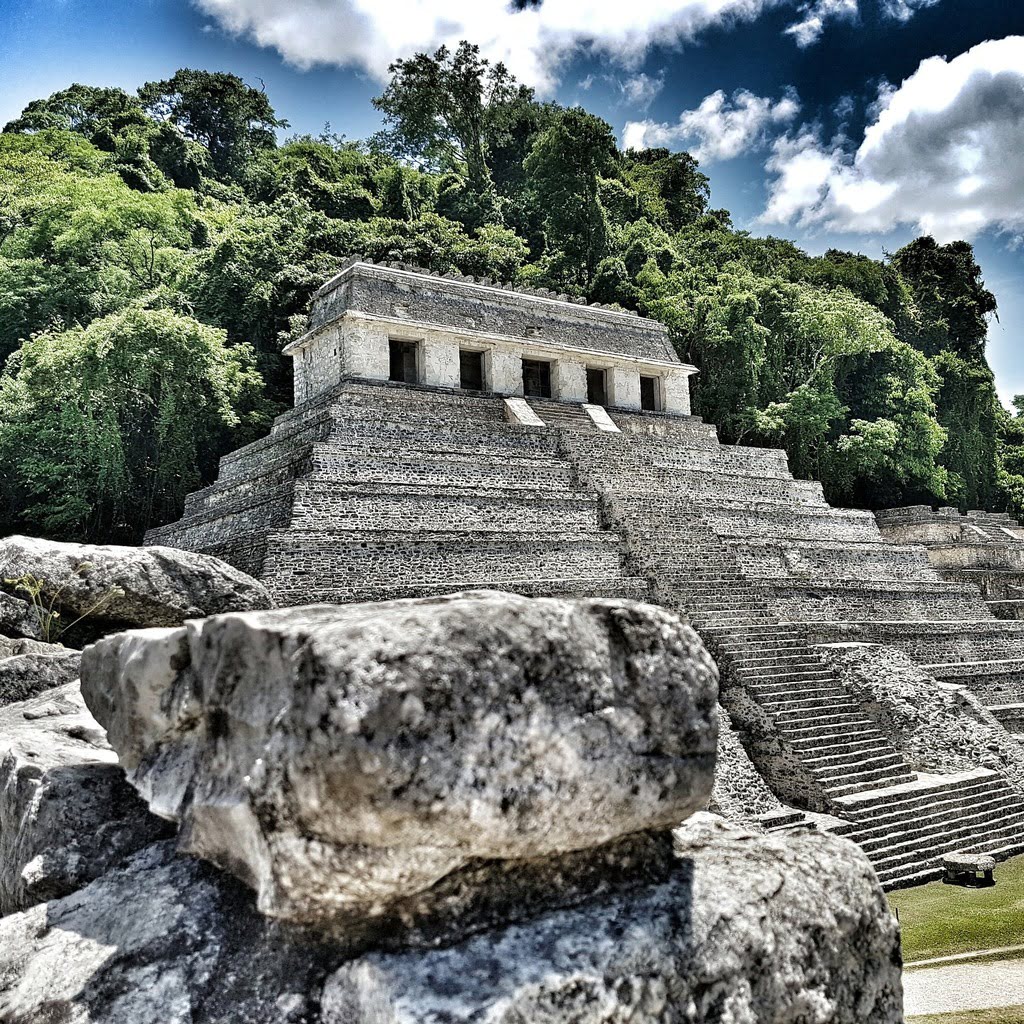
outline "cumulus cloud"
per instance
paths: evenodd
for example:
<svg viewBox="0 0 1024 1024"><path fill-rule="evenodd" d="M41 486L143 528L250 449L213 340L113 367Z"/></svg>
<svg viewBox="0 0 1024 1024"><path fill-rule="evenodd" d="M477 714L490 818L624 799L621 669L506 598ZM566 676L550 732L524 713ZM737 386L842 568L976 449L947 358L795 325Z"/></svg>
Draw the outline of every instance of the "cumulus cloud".
<svg viewBox="0 0 1024 1024"><path fill-rule="evenodd" d="M623 147L637 149L661 146L687 148L702 163L727 160L765 145L770 135L795 119L801 108L795 92L789 89L779 100L759 96L747 90L739 90L729 97L721 89L704 98L696 108L682 112L676 124L660 123L649 120L628 122L623 132Z"/></svg>
<svg viewBox="0 0 1024 1024"><path fill-rule="evenodd" d="M872 232L908 225L944 240L972 237L989 228L1018 235L1024 227L1024 177L1020 173L1020 155L1024 148L1024 35L987 41L952 59L929 57L900 87L883 87L873 118L856 149L842 137L825 145L814 130L804 127L777 140L766 168L774 175L763 221L824 226L834 230Z"/></svg>
<svg viewBox="0 0 1024 1024"><path fill-rule="evenodd" d="M836 19L846 19L851 20L857 17L859 13L858 0L815 0L802 6L800 19L788 27L785 32L793 37L799 47L805 48L818 41L824 31L828 21Z"/></svg>
<svg viewBox="0 0 1024 1024"><path fill-rule="evenodd" d="M545 0L538 4L514 5L505 0L244 0L193 0L194 4L226 30L278 50L287 61L304 69L322 63L358 68L382 80L392 60L443 45L454 46L463 38L475 41L488 58L504 61L519 78L545 92L557 82L559 68L570 55L581 50L611 58L626 66L636 66L653 45L676 45L707 28L753 19L769 8L791 4L792 0Z"/></svg>

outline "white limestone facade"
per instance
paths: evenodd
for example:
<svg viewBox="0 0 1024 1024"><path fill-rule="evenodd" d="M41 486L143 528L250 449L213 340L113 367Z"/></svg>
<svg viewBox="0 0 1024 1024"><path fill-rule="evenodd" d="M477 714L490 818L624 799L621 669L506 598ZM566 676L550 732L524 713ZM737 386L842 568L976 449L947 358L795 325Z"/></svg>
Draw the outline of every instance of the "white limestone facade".
<svg viewBox="0 0 1024 1024"><path fill-rule="evenodd" d="M315 295L308 332L284 349L294 362L295 405L302 405L347 380L397 381L456 390L466 390L465 362L479 355L479 391L505 396L544 398L575 404L595 404L631 411L644 409L678 415L690 415L689 377L698 370L678 360L662 324L618 309L581 303L547 293L515 291L487 281L433 275L420 270L353 260ZM543 365L540 384L524 379L524 361ZM396 376L396 345L405 355Z"/></svg>

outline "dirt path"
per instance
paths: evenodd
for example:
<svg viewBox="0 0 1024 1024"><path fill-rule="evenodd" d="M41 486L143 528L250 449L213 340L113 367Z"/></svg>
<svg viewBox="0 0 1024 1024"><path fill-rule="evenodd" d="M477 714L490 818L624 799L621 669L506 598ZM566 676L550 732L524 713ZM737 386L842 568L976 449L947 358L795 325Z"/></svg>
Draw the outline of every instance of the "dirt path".
<svg viewBox="0 0 1024 1024"><path fill-rule="evenodd" d="M945 1013L967 1010L1024 1006L1024 960L1017 959L980 964L965 963L905 971L903 975L904 1007L906 1016Z"/></svg>

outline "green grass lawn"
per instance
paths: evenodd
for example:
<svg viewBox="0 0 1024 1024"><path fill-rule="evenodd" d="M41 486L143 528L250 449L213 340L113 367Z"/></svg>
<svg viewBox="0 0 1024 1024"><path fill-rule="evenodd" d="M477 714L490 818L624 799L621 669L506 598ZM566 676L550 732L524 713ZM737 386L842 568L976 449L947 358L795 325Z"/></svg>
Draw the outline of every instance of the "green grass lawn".
<svg viewBox="0 0 1024 1024"><path fill-rule="evenodd" d="M901 924L903 955L906 962L991 948L1024 944L1024 855L996 865L996 886L984 890L947 885L937 882L888 894L890 905L898 912ZM1018 1016L988 1018L975 1015L926 1018L944 1024L959 1024L960 1020L976 1024L1024 1024L1024 1011L1007 1011Z"/></svg>
<svg viewBox="0 0 1024 1024"><path fill-rule="evenodd" d="M949 1014L918 1016L907 1017L908 1024L956 1024L1024 1024L1024 1007L959 1012Z"/></svg>

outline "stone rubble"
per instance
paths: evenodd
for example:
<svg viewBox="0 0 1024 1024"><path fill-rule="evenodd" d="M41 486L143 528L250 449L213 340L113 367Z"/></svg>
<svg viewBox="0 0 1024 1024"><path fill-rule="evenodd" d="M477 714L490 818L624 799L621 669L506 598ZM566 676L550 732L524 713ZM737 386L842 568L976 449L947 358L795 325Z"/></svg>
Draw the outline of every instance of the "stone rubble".
<svg viewBox="0 0 1024 1024"><path fill-rule="evenodd" d="M0 916L77 890L164 834L167 826L151 815L129 785L100 727L85 708L77 682L60 686L29 700L0 709Z"/></svg>
<svg viewBox="0 0 1024 1024"><path fill-rule="evenodd" d="M137 627L178 625L188 618L223 612L270 608L274 605L263 584L214 557L174 549L64 543L23 536L13 536L0 540L0 585L12 591L16 585L6 581L27 578L42 583L45 605L54 600L61 615L60 626L67 628L79 617ZM18 631L23 627L4 628L4 618L0 616L0 631L43 639L39 633ZM10 594L0 599L0 610L11 604Z"/></svg>
<svg viewBox="0 0 1024 1024"><path fill-rule="evenodd" d="M1024 796L1024 746L1012 739L984 706L966 687L939 683L901 650L879 645L855 643L822 646L823 657L838 672L878 726L919 772L949 772L982 768L997 771L1019 795Z"/></svg>

